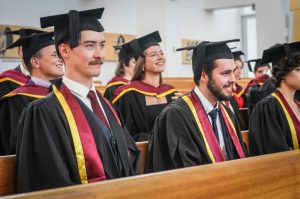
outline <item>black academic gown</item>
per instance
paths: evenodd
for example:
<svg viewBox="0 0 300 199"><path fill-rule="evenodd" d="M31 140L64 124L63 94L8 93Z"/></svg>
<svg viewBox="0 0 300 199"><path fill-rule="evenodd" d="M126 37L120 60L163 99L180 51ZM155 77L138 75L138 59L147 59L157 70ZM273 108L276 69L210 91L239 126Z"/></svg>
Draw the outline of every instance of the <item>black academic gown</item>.
<svg viewBox="0 0 300 199"><path fill-rule="evenodd" d="M249 126L250 124L249 143L249 148L251 156L273 153L290 150L293 148L291 134L287 119L282 108L274 96L269 96L259 102L255 107L250 117Z"/></svg>
<svg viewBox="0 0 300 199"><path fill-rule="evenodd" d="M77 184L81 183L75 155L73 142L69 126L64 112L54 93L50 93L47 97L37 100L29 105L23 113L20 119L17 142L16 179L17 191L18 193ZM99 155L100 155L102 163L107 179L111 179L134 175L138 170L139 152L133 140L126 130L120 125L110 109L101 97L100 99L113 132L113 138L115 145L113 146L107 137L103 126L105 126L100 120L87 106L77 99L91 129ZM56 82L57 87L60 88L61 82Z"/></svg>
<svg viewBox="0 0 300 199"><path fill-rule="evenodd" d="M150 136L150 134L153 128L154 123L149 120L149 119L146 102L145 95L139 92L133 90L127 92L116 102L116 106L117 106L124 120L125 124L126 127L136 142L143 141L148 141ZM175 92L171 93L166 96L167 102L165 105L165 107L170 103L172 102L172 99L171 99ZM158 114L154 116L152 117L157 117L158 115ZM155 112L157 113L156 109L153 113Z"/></svg>
<svg viewBox="0 0 300 199"><path fill-rule="evenodd" d="M126 85L129 81L121 76L116 76L112 78L108 83L104 93L104 97L110 101L112 101L114 98L115 94L115 90L121 86Z"/></svg>
<svg viewBox="0 0 300 199"><path fill-rule="evenodd" d="M250 88L248 92L247 104L250 112L252 112L253 109L258 102L269 95L276 90L276 88L271 78L268 78L264 83L262 86L258 85Z"/></svg>
<svg viewBox="0 0 300 199"><path fill-rule="evenodd" d="M198 128L197 124L189 107L182 98L179 98L164 109L162 113L158 117L156 121L149 145L149 151L147 161L146 172L154 172L187 167L212 163L205 146L204 140ZM222 130L228 156L228 160L240 158L239 157L236 150L231 140L224 122L222 118L221 121ZM225 106L226 109L235 126L240 143L243 143L241 134L238 123L233 113ZM245 153L244 144L241 144L244 152Z"/></svg>
<svg viewBox="0 0 300 199"><path fill-rule="evenodd" d="M239 110L239 109L238 105L236 101L233 97L230 99L230 103L233 109L235 115L238 121L239 125L242 131L243 130L248 130L248 124L247 126L248 121L245 121L245 120L242 116Z"/></svg>
<svg viewBox="0 0 300 199"><path fill-rule="evenodd" d="M104 97L110 101L112 101L114 97L115 91L115 90L121 86L125 85L123 84L116 84L118 85L113 85L105 89L104 96Z"/></svg>
<svg viewBox="0 0 300 199"><path fill-rule="evenodd" d="M0 101L0 120L2 124L1 126L0 124L0 155L6 155L15 154L16 150L16 139L18 123L22 112L26 105L32 102L37 99L37 98L24 95L15 95L11 97L3 97Z"/></svg>
<svg viewBox="0 0 300 199"><path fill-rule="evenodd" d="M19 84L15 82L7 80L5 81L1 81L1 79L2 77L0 77L0 99L5 95L14 90L20 86L22 85L20 84ZM23 79L27 79L27 81L29 81L29 77L27 77L21 72L20 67L21 66L19 66L12 70L14 70L18 72L20 76L22 76ZM5 73L7 71L3 72L1 76L3 75L4 78L6 76ZM24 81L22 83L26 84L26 81Z"/></svg>

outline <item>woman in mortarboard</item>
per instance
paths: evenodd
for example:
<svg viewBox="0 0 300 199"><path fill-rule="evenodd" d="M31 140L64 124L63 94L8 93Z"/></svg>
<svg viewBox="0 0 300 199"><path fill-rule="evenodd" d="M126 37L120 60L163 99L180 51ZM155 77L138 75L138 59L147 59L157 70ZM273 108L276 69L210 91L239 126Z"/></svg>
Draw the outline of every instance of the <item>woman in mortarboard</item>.
<svg viewBox="0 0 300 199"><path fill-rule="evenodd" d="M137 47L134 52L139 56L136 66L134 75L130 83L117 89L115 95L113 102L117 105L122 115L127 128L135 140L136 141L146 141L148 140L156 119L160 112L172 101L172 97L175 96L176 91L172 86L162 83L161 73L165 70L165 58L161 49L158 43L161 39L158 31L151 33L136 40Z"/></svg>
<svg viewBox="0 0 300 199"><path fill-rule="evenodd" d="M242 130L247 130L248 128L248 124L247 126L248 120L248 112L247 110L244 114L243 112L243 118L240 112L240 109L245 107L246 105L246 100L245 89L240 85L236 82L233 84L233 88L232 97L229 101L232 108L239 122L240 126ZM241 51L234 51L236 52L232 52L234 60L236 67L234 71L234 73L236 80L239 80L240 79L244 64L241 57L241 56L245 54Z"/></svg>
<svg viewBox="0 0 300 199"><path fill-rule="evenodd" d="M233 97L236 102L238 106L238 108L243 108L245 105L245 92L244 94L245 89L240 85L236 82L233 86ZM234 73L236 80L238 80L240 79L244 64L241 58L242 54L243 55L245 54L241 51L235 51L237 52L233 52L234 61L236 66Z"/></svg>
<svg viewBox="0 0 300 199"><path fill-rule="evenodd" d="M259 155L284 151L299 149L300 133L300 103L294 99L295 92L300 89L300 42L294 42L296 43L284 44L265 50L263 56L262 62L267 63L272 61L272 79L277 89L270 95L259 102L254 108L250 118L250 131L249 135L250 153L252 155Z"/></svg>
<svg viewBox="0 0 300 199"><path fill-rule="evenodd" d="M133 45L134 41L131 41L131 42L124 44L121 46L115 48L119 48L118 59L119 62L117 68L115 72L115 77L112 78L108 83L105 90L104 95L108 100L112 101L114 96L115 90L119 87L128 83L131 79L133 75L137 57L134 56L133 50L134 46Z"/></svg>

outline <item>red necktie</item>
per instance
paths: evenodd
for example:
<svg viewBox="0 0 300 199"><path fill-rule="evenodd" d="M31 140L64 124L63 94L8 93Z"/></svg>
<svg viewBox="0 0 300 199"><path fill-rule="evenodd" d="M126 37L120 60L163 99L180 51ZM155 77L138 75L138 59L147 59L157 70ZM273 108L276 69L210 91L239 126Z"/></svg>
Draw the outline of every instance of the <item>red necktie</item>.
<svg viewBox="0 0 300 199"><path fill-rule="evenodd" d="M90 98L93 111L101 120L109 130L110 128L110 127L108 123L102 110L101 109L100 105L98 103L98 99L97 101L96 95L94 91L90 90L88 94L89 99Z"/></svg>
<svg viewBox="0 0 300 199"><path fill-rule="evenodd" d="M225 101L226 106L229 107L230 107L230 102L229 101Z"/></svg>

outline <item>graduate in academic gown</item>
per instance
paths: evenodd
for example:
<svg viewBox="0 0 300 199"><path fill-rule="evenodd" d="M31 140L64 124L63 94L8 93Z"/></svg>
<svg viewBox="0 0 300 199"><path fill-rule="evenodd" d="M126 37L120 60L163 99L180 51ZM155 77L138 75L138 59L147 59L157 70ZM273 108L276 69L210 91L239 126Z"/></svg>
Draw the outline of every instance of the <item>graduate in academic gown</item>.
<svg viewBox="0 0 300 199"><path fill-rule="evenodd" d="M114 77L108 82L104 93L104 97L105 97L110 101L112 101L114 97L115 91L119 86L125 85L130 81L133 75L136 62L136 61L138 57L136 57L133 51L134 46L136 42L134 40L132 41L127 43L122 45L123 46L115 46L115 50L119 50L118 57L118 62L119 60L118 66L115 72L115 77Z"/></svg>
<svg viewBox="0 0 300 199"><path fill-rule="evenodd" d="M19 57L21 61L20 65L13 69L5 71L4 72L0 74L0 99L5 95L12 91L18 87L26 84L29 80L29 75L30 75L22 59L22 50L20 47L18 50ZM9 34L20 35L20 39L27 36L38 33L44 33L44 31L37 30L33 29L19 29L19 30L7 32L6 34ZM7 47L8 50L14 47L15 47L14 43Z"/></svg>
<svg viewBox="0 0 300 199"><path fill-rule="evenodd" d="M20 120L17 140L16 167L17 193L79 184L83 184L134 175L138 169L139 153L136 145L124 127L114 108L95 88L93 77L99 76L104 57L104 28L98 20L102 15L104 8L82 11L71 10L66 14L45 17L41 18L41 27L54 26L55 38L55 44L59 54L62 58L66 67L65 77L53 83L51 92L47 97L31 102L23 112Z"/></svg>
<svg viewBox="0 0 300 199"><path fill-rule="evenodd" d="M245 116L247 117L243 118L240 112L240 108L242 108L246 107L246 100L245 89L240 85L236 82L233 86L232 98L228 101L230 101L230 104L238 120L241 130L248 130L248 119L247 115ZM234 73L236 80L239 80L241 76L244 64L241 57L241 56L245 54L241 51L234 51L236 52L232 52L234 59L234 60L236 67L234 71Z"/></svg>
<svg viewBox="0 0 300 199"><path fill-rule="evenodd" d="M240 85L236 82L233 87L233 100L235 100L237 105L238 105L238 108L242 108L245 107L246 103L245 96L245 89ZM232 52L234 59L234 60L236 67L234 71L235 76L236 80L239 80L241 77L242 72L244 64L241 57L242 56L245 54L241 51L234 51L236 52Z"/></svg>
<svg viewBox="0 0 300 199"><path fill-rule="evenodd" d="M263 57L263 62L266 63L272 62L272 79L277 89L270 95L258 103L255 107L250 118L250 131L249 135L250 155L259 155L292 150L299 149L300 133L300 103L294 99L295 92L300 89L300 42L294 42L296 43L284 44L264 50Z"/></svg>
<svg viewBox="0 0 300 199"><path fill-rule="evenodd" d="M219 42L203 42L198 45L181 49L193 49L192 63L195 83L197 86L188 94L175 101L165 108L157 118L149 145L149 153L147 159L147 163L146 172L152 172L161 171L212 163L222 162L228 160L243 158L245 157L245 150L238 122L232 111L220 102L230 99L232 95L232 86L235 81L234 72L235 66L231 51L227 45L227 43L240 40L231 40Z"/></svg>
<svg viewBox="0 0 300 199"><path fill-rule="evenodd" d="M137 39L136 41L139 46L135 48L135 54L139 56L135 70L135 73L130 83L117 89L115 95L113 102L116 104L122 115L127 128L133 137L135 141L147 141L153 128L156 118L159 114L172 100L175 95L176 90L172 86L162 83L161 73L165 70L165 58L161 49L158 43L161 39L158 31L157 31Z"/></svg>
<svg viewBox="0 0 300 199"><path fill-rule="evenodd" d="M62 61L57 55L53 38L53 32L51 33L43 33L21 38L13 46L22 46L23 54L23 59L31 75L30 81L25 85L19 87L4 96L0 101L0 121L3 123L0 127L0 155L4 155L15 154L16 148L16 135L19 119L25 106L34 100L45 97L49 92L50 84L51 86L50 80L58 78L64 74Z"/></svg>
<svg viewBox="0 0 300 199"><path fill-rule="evenodd" d="M261 63L262 59L256 59L252 60L247 60L249 71L254 72L255 78L250 81L247 85L244 92L246 96L247 106L249 110L250 114L251 113L253 108L256 104L258 102L266 96L260 94L264 94L269 91L270 87L269 89L270 84L265 85L266 81L267 83L270 78L270 74L269 76L268 74L270 70L270 65L268 64L263 64ZM250 63L255 63L253 68L252 64Z"/></svg>

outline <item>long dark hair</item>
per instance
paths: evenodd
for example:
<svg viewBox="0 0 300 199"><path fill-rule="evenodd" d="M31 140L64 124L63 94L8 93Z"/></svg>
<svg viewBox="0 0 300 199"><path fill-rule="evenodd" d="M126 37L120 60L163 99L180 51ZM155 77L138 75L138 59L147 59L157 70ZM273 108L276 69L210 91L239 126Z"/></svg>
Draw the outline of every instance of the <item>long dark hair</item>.
<svg viewBox="0 0 300 199"><path fill-rule="evenodd" d="M144 67L145 65L145 58L146 60L145 56L140 56L137 61L134 71L134 74L131 80L131 81L138 80L140 81L144 79L145 77ZM159 83L162 84L162 75L160 72L160 78Z"/></svg>

